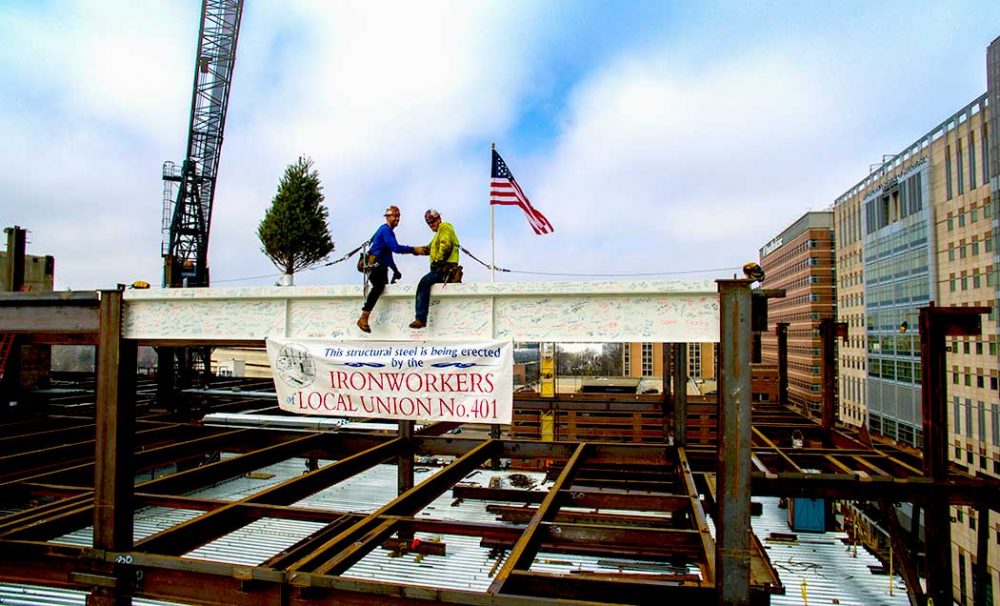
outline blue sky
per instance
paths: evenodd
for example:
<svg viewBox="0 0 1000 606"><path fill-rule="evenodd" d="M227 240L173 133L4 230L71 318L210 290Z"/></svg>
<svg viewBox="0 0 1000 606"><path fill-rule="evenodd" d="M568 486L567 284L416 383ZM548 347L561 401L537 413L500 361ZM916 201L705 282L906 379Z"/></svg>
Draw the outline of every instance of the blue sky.
<svg viewBox="0 0 1000 606"><path fill-rule="evenodd" d="M518 209L496 209L496 265L513 270L497 281L585 279L583 274L659 273L662 279L729 277L765 243L809 210L821 210L865 175L870 164L908 145L986 90L985 48L1000 32L1000 2L761 2L435 1L421 2L246 0L214 209L208 262L215 285L271 285L279 273L262 254L255 233L285 167L300 155L313 157L324 187L337 258L371 236L389 202L404 210L397 236L402 243L426 244L431 234L422 221L423 210L432 206L455 225L463 244L484 261L490 257L489 148L493 141L533 203L555 226L554 234L535 236ZM160 284L161 163L183 159L201 2L97 0L35 2L0 0L0 192L0 223L29 229L29 253L55 255L57 288L92 289L140 279ZM358 274L347 263L299 273L296 284L358 284ZM426 258L403 257L404 282L415 282L426 269ZM489 281L489 273L466 258L466 280Z"/></svg>

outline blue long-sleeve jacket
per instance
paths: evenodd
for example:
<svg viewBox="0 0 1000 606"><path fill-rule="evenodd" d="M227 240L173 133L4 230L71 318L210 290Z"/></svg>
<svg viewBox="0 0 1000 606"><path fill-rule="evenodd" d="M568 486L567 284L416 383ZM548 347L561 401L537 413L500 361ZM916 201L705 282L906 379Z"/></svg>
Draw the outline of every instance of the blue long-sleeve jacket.
<svg viewBox="0 0 1000 606"><path fill-rule="evenodd" d="M393 229L387 224L382 224L374 234L370 250L371 254L376 255L380 264L398 271L393 258L393 252L397 253L404 254L413 252L413 247L399 244L396 239Z"/></svg>

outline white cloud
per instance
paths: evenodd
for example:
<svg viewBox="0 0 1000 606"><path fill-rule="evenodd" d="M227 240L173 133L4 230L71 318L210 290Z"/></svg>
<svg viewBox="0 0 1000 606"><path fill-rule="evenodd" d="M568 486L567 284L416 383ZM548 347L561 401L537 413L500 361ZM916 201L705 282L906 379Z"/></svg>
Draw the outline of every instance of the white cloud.
<svg viewBox="0 0 1000 606"><path fill-rule="evenodd" d="M594 3L483 2L435 1L423 3L300 0L246 4L214 208L209 260L214 281L278 273L260 252L255 232L285 167L301 154L312 156L323 180L338 258L372 234L388 202L404 207L399 240L417 244L430 238L420 213L432 205L455 224L466 248L489 261L488 144L494 140L533 202L556 226L555 234L535 237L517 209L496 209L497 265L532 272L594 273L665 272L738 266L808 209L823 208L861 177L867 164L908 144L983 91L985 45L996 35L985 24L998 8L904 10L858 3L855 11L715 5L618 9ZM161 163L184 157L198 16L198 3L85 1L0 6L0 66L7 85L0 92L2 222L31 229L30 253L56 255L58 280L78 289L141 279L160 282ZM304 273L297 282L355 283L358 274L344 264ZM408 283L422 274L427 260L407 258L401 263ZM468 280L489 281L489 273L467 260ZM501 274L500 281L552 279L545 274Z"/></svg>
<svg viewBox="0 0 1000 606"><path fill-rule="evenodd" d="M828 134L830 108L817 80L806 67L779 55L736 57L691 74L672 64L668 48L656 54L624 57L596 73L575 91L565 117L565 129L542 169L518 177L523 187L534 182L530 196L556 226L559 243L546 255L554 265L609 272L649 272L738 266L752 257L777 215L784 222L807 202L808 185L793 177L806 159L802 152ZM519 257L518 264L531 262L527 256Z"/></svg>

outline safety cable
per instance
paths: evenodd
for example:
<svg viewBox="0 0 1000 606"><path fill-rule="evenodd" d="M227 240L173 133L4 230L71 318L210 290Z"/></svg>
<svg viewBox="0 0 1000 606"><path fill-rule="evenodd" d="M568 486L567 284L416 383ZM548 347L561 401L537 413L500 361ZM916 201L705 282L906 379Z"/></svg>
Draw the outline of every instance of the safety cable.
<svg viewBox="0 0 1000 606"><path fill-rule="evenodd" d="M704 274L715 273L737 269L737 266L719 268L661 272L606 273L547 272L541 271L521 270L498 267L493 268L494 272L505 273L546 276L591 277L608 278L647 277L694 274ZM343 256L335 260L301 270L300 272L311 271L330 266L340 263L350 258L367 246L371 244L372 239L368 239ZM258 276L218 280L212 281L216 283L279 277L282 274L270 274ZM465 247L460 245L459 247L462 252L488 270L492 267L477 257Z"/></svg>
<svg viewBox="0 0 1000 606"><path fill-rule="evenodd" d="M306 268L306 270L312 270L330 266L339 263L352 257L364 248L371 244L373 238L370 238L342 257L324 264Z"/></svg>
<svg viewBox="0 0 1000 606"><path fill-rule="evenodd" d="M300 272L315 270L324 267L328 267L347 260L367 246L371 243L372 239L369 239L341 257L335 260L319 265L302 269ZM268 274L258 276L228 279L214 280L215 283L224 282L230 282L268 278L279 277L283 274Z"/></svg>
<svg viewBox="0 0 1000 606"><path fill-rule="evenodd" d="M491 269L491 266L487 264L478 258L476 256L463 246L460 245L459 247L461 251L479 263L487 269ZM511 273L511 270L497 267L493 271Z"/></svg>
<svg viewBox="0 0 1000 606"><path fill-rule="evenodd" d="M713 273L732 270L731 266L722 268L661 272L614 273L583 273L561 272L546 272L523 270L503 270L514 273L534 275L553 276L597 277L646 277L676 275Z"/></svg>

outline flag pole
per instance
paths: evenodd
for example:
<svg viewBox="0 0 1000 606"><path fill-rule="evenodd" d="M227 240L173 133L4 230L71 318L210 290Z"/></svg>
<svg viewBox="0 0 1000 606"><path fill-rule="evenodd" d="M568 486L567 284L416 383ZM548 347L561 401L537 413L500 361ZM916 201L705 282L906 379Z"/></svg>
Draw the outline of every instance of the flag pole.
<svg viewBox="0 0 1000 606"><path fill-rule="evenodd" d="M491 283L495 283L495 278L496 272L495 267L495 248L494 225L494 217L495 207L491 202L490 206L491 214L491 261L490 265L491 277ZM491 145L491 175L492 173L492 151L495 151L495 141Z"/></svg>

